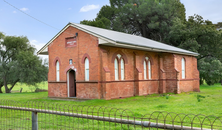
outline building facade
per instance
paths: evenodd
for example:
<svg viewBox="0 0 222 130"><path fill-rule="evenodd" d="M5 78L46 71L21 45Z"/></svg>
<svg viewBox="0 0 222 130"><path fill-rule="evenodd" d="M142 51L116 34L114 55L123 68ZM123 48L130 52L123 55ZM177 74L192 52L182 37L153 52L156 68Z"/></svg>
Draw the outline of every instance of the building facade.
<svg viewBox="0 0 222 130"><path fill-rule="evenodd" d="M137 36L113 31L74 23L69 23L51 40L41 49L38 52L38 54L44 54L49 56L48 90L48 97L74 97L82 99L107 99L105 100L129 97L137 95L145 95L157 93L177 93L193 91L199 91L199 72L197 69L197 59L195 58L198 54L144 38Z"/></svg>

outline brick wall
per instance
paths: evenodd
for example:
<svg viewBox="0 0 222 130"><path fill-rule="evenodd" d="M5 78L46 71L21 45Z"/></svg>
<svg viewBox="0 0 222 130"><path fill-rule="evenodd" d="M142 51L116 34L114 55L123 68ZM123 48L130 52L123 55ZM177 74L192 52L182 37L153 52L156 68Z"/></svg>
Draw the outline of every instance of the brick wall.
<svg viewBox="0 0 222 130"><path fill-rule="evenodd" d="M62 88L59 82L56 82L56 69L55 62L58 58L60 62L60 81L67 82L67 72L71 69L76 70L76 81L82 82L80 83L76 83L77 94L76 97L79 98L99 98L98 91L98 83L92 85L90 82L85 81L85 71L84 56L88 55L90 58L91 63L89 63L90 75L89 73L90 81L93 81L98 82L99 71L99 65L97 61L99 60L98 53L98 39L95 37L72 27L69 27L50 44L48 48L49 54L49 72L48 76L49 88L49 97L53 97L62 95L67 97L67 83L63 83ZM65 40L66 38L75 36L76 33L78 33L77 40L77 46L73 47L65 47ZM69 65L69 59L72 59L73 63L72 65ZM83 59L83 64L82 62Z"/></svg>
<svg viewBox="0 0 222 130"><path fill-rule="evenodd" d="M112 99L128 97L139 95L146 95L156 93L163 93L170 92L177 93L191 91L199 91L199 73L197 69L197 63L196 58L191 56L177 55L169 53L150 52L146 51L113 47L98 45L98 38L72 27L69 27L48 46L49 55L49 72L48 76L49 88L49 97L67 97L67 72L71 69L76 70L76 97L86 99ZM114 60L117 54L120 54L124 60L125 76L124 80L121 80L121 74L119 70L119 79L115 81ZM144 70L143 61L148 56L151 63L151 79L144 79ZM65 47L65 39L68 37L72 37L78 32L77 41L77 46L73 47ZM181 72L181 59L183 56L186 60L186 79L182 79ZM89 81L85 81L85 70L84 59L85 57L89 58ZM56 82L56 68L55 63L58 59L60 63L60 82ZM73 59L73 64L69 66L69 59ZM119 64L119 68L120 70L120 62Z"/></svg>
<svg viewBox="0 0 222 130"><path fill-rule="evenodd" d="M178 75L178 79L179 89L178 93L184 92L195 91L200 91L199 88L199 71L197 69L197 59L195 57L189 56L179 55L175 55L175 59L176 63L175 68L179 71ZM185 77L183 80L182 75L181 69L182 71L182 58L186 59L185 60Z"/></svg>
<svg viewBox="0 0 222 130"><path fill-rule="evenodd" d="M51 97L67 97L67 83L65 82L61 83L57 82L51 83L53 82L49 83L48 84L48 96Z"/></svg>

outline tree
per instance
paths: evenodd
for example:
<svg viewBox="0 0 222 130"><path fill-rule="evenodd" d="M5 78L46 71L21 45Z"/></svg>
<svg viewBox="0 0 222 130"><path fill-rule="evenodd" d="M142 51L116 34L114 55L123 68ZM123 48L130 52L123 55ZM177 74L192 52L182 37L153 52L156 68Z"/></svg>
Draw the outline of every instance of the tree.
<svg viewBox="0 0 222 130"><path fill-rule="evenodd" d="M219 23L215 24L216 28L219 30L221 30L222 28L222 22L217 22Z"/></svg>
<svg viewBox="0 0 222 130"><path fill-rule="evenodd" d="M203 82L205 80L208 85L214 85L214 84L219 82L221 80L222 76L222 64L219 60L215 59L203 59L199 60L199 68L201 77L200 81Z"/></svg>
<svg viewBox="0 0 222 130"><path fill-rule="evenodd" d="M140 35L147 38L162 42L165 42L168 36L169 30L172 25L173 21L174 18L178 17L182 18L182 16L184 21L185 19L185 14L186 13L180 14L178 13L181 12L176 10L181 10L181 6L185 13L185 9L182 4L177 0L129 0L128 2L119 8L119 13L117 16L116 28L113 28L124 32L133 34Z"/></svg>
<svg viewBox="0 0 222 130"><path fill-rule="evenodd" d="M44 65L46 64L42 64L42 60L34 54L35 50L36 49L29 44L29 40L25 37L21 36L18 37L14 36L4 36L1 32L0 34L1 38L0 45L0 92L2 92L1 89L3 85L5 87L5 91L6 93L10 93L14 86L17 82L28 83L26 84L34 85L39 82L47 80L47 74L48 70L47 66ZM10 83L11 87L7 87Z"/></svg>
<svg viewBox="0 0 222 130"><path fill-rule="evenodd" d="M94 20L90 21L91 20L87 21L89 20L84 20L79 23L83 24L88 25L101 28L110 29L110 21L107 19L103 17L98 20Z"/></svg>
<svg viewBox="0 0 222 130"><path fill-rule="evenodd" d="M203 19L204 18L199 15L193 15L195 16L190 16L187 22L183 22L179 19L178 18L174 20L174 26L171 27L171 30L169 34L169 43L171 43L171 45L179 47L188 50L199 53L200 54L197 58L198 62L198 69L200 72L200 76L201 82L202 84L204 79L207 83L207 84L211 85L219 81L218 78L222 80L222 72L220 67L218 66L221 64L222 60L222 31L218 31L215 26L211 21L207 20L203 20ZM210 68L213 67L214 65L214 68Z"/></svg>
<svg viewBox="0 0 222 130"><path fill-rule="evenodd" d="M99 27L99 21L102 26L105 23L99 19L103 18L110 21L110 23L106 22L104 29L106 28L127 33L138 35L174 46L195 52L201 54L197 57L198 63L198 68L200 72L200 79L208 81L209 84L214 83L215 76L206 77L207 67L200 67L207 65L205 63L212 65L218 61L222 62L222 24L218 22L215 26L210 20L205 20L199 15L190 16L188 20L185 19L185 9L183 4L178 0L110 0L110 6L103 6L97 15L96 20L83 22L81 23L94 26L92 22L98 23L95 26ZM218 66L215 70L220 73Z"/></svg>
<svg viewBox="0 0 222 130"><path fill-rule="evenodd" d="M114 18L115 19L117 12L118 14L118 9L115 8L107 5L106 5L102 7L97 15L96 19L94 20L99 20L103 18L105 18L110 21L110 25L114 24L113 23ZM110 27L112 27L111 25Z"/></svg>
<svg viewBox="0 0 222 130"><path fill-rule="evenodd" d="M171 29L169 36L170 41L169 41L172 45L192 51L201 54L196 58L199 60L203 58L212 58L212 57L216 58L220 60L222 59L222 50L221 52L222 46L222 32L217 30L210 20L209 22L209 20L204 21L202 17L198 15L193 15L195 16L190 16L187 22L185 23L181 22L179 18L174 21L174 25Z"/></svg>
<svg viewBox="0 0 222 130"><path fill-rule="evenodd" d="M114 13L118 11L116 9L111 7L111 6L106 5L102 7L97 15L97 16L94 20L90 21L92 20L84 20L79 23L83 24L93 26L106 29L112 29L113 21L115 18L116 13Z"/></svg>
<svg viewBox="0 0 222 130"><path fill-rule="evenodd" d="M102 18L107 18L110 22L110 29L127 33L133 34L140 35L144 37L152 39L157 41L164 42L167 40L168 34L170 30L169 30L172 25L173 21L172 20L178 16L181 20L185 21L185 10L184 5L179 1L181 0L110 0L110 5L112 6L103 6L97 15L97 18L93 21L98 21ZM83 24L92 25L91 22L94 22L92 21L88 21L90 22L80 22Z"/></svg>

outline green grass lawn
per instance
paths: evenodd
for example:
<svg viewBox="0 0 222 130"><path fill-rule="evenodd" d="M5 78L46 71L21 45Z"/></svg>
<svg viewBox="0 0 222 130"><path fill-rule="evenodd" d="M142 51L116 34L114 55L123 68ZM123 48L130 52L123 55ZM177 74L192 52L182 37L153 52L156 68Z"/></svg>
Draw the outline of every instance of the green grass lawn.
<svg viewBox="0 0 222 130"><path fill-rule="evenodd" d="M30 85L27 85L23 83L23 84L18 82L14 87L12 90L12 93L16 91L20 91L22 87L22 92L34 92L36 88L43 89L49 90L48 89L48 84L46 80L45 82L43 82L39 83L34 86ZM5 92L5 88L3 86L2 91ZM10 85L9 86L10 88Z"/></svg>
<svg viewBox="0 0 222 130"><path fill-rule="evenodd" d="M146 96L139 96L128 98L123 99L107 100L102 100L94 99L96 100L78 101L71 101L57 100L53 100L47 97L49 93L45 92L40 92L36 93L29 89L29 86L22 84L17 84L14 89L21 89L21 85L26 92L20 93L0 94L0 100L4 99L16 101L23 103L29 101L33 101L33 103L38 102L45 102L46 105L50 104L55 106L57 103L62 105L57 105L57 109L62 108L68 107L76 105L81 106L101 106L109 108L117 108L126 109L132 112L128 115L133 116L140 117L146 114L150 114L156 111L162 111L179 113L192 114L198 114L209 115L222 116L222 86L219 84L213 85L215 86L201 85L200 88L201 92L191 92L179 94L163 94L165 95L158 94L154 94ZM86 125L89 124L94 124L94 121L85 119L74 118L57 116L43 114L39 113L39 120L42 120L42 122L49 122L45 120L50 120L53 124L55 117L60 124L64 120L72 120L78 123L74 125L81 125L76 128L81 128L87 129L97 127L99 123L101 127L102 126L106 126L104 122L96 121L97 125ZM120 129L127 129L127 125L122 126L120 125L112 124L110 129L115 129L116 125ZM41 128L47 129L48 128L44 125L48 125L49 130L50 129L54 128L55 125L48 124L44 124ZM47 89L47 82L45 83L41 83L38 87L42 89ZM201 95L202 98L198 102L197 95ZM19 113L17 113L12 116L19 116ZM205 126L205 128L209 128L209 126ZM30 112L27 116L28 117L30 116ZM200 124L195 126L200 127ZM215 123L220 125L222 123ZM107 124L107 129L108 128L109 124ZM6 118L2 118L3 121ZM86 122L85 126L83 122ZM68 127L71 124L67 124ZM44 118L49 117L50 118Z"/></svg>
<svg viewBox="0 0 222 130"><path fill-rule="evenodd" d="M20 93L0 94L0 99L5 99L23 102L30 101L42 101L50 103L55 103L75 105L88 105L101 106L128 109L132 111L137 115L141 115L155 111L163 111L181 113L185 113L200 114L209 115L222 116L222 86L219 84L213 85L215 86L201 85L200 88L201 92L193 92L178 94L169 94L169 96L160 95L158 94L154 94L146 96L139 96L128 98L123 99L105 100L97 100L99 99L85 101L81 102L75 101L53 100L47 97L49 93L45 92L37 92L39 93L29 92L29 87L24 85L20 86L19 85L14 88L18 89L22 86L26 92ZM44 90L47 86L47 82L45 83L41 83L39 87L44 88ZM206 97L201 99L199 103L197 99L197 95L205 96Z"/></svg>

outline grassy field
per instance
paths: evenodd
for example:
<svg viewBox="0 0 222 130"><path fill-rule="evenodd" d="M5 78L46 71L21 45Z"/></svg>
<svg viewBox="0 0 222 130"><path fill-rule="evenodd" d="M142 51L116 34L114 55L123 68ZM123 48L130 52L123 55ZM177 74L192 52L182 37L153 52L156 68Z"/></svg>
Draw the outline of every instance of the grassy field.
<svg viewBox="0 0 222 130"><path fill-rule="evenodd" d="M32 92L28 92L29 90L28 86L22 86L27 92L20 93L0 94L0 99L5 99L24 102L29 101L42 101L50 103L57 103L75 105L86 105L101 106L118 108L129 109L138 115L141 115L155 111L163 111L181 113L188 113L209 115L222 116L222 87L219 83L213 86L203 85L200 86L201 93L193 92L178 94L167 94L170 96L164 95L154 94L146 96L139 96L128 98L123 99L107 100L97 100L99 99L92 100L82 101L84 102L73 101L53 100L47 97L48 92L40 92L36 93ZM47 83L43 83L38 87L45 88L47 87ZM206 98L200 98L199 102L197 98L198 95L204 96ZM16 89L22 87L20 86L16 86L15 90Z"/></svg>
<svg viewBox="0 0 222 130"><path fill-rule="evenodd" d="M215 86L201 85L200 88L201 92L191 92L179 94L163 94L165 95L158 94L154 94L146 96L139 96L128 98L123 99L107 100L109 101L94 99L96 100L78 101L71 101L57 100L53 100L47 97L49 93L45 92L40 92L36 93L34 92L30 92L29 86L22 86L26 92L20 93L0 94L0 99L4 99L22 102L24 103L28 101L44 102L47 104L62 104L57 106L62 108L75 105L84 106L84 105L89 106L101 106L109 108L119 108L126 109L132 112L130 116L140 117L146 114L150 114L155 111L163 111L179 113L192 114L198 114L209 115L222 116L222 86L219 84L213 85ZM52 119L56 118L59 123L63 122L63 120L72 120L78 123L74 124L77 125L79 129L91 129L95 127L100 126L104 127L104 129L109 129L110 126L112 130L117 128L114 127L119 127L116 129L128 129L128 125L104 124L104 122L97 121L95 122L90 120L84 119L65 117L59 117L51 115L43 115L39 114L40 118L38 118L44 122L53 122L40 127L46 129L48 128L52 130L55 125L54 121ZM47 82L45 83L41 83L38 87L42 89L47 89ZM84 125L84 121L87 124L92 124L97 123L97 125ZM14 89L19 89L21 88L20 84ZM19 116L19 113L12 116ZM28 123L24 118L24 123ZM220 125L222 123L215 123ZM30 112L27 116L30 116ZM3 121L6 118L2 118ZM51 121L45 121L49 119ZM67 124L68 127L71 124ZM210 128L207 125L206 128ZM74 127L70 127L71 130ZM100 127L95 129L101 129Z"/></svg>
<svg viewBox="0 0 222 130"><path fill-rule="evenodd" d="M21 90L22 87L22 92L34 92L36 88L42 89L46 89L47 91L48 87L48 84L46 80L45 82L42 82L35 85L37 86L27 85L23 83L24 84L20 83L17 83L12 90L12 94L14 92L17 92ZM3 86L2 91L5 92L5 88ZM9 86L10 88L10 85Z"/></svg>

